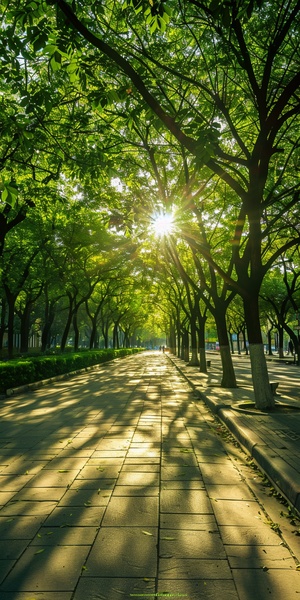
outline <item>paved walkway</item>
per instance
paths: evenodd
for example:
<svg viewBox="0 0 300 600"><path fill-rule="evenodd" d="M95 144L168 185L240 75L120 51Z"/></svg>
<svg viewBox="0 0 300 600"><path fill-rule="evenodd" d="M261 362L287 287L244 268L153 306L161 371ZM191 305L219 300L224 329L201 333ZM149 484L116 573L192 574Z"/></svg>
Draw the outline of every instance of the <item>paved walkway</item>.
<svg viewBox="0 0 300 600"><path fill-rule="evenodd" d="M277 532L243 476L243 462L223 440L211 412L195 394L167 356L153 352L120 359L89 372L36 391L6 399L1 405L0 442L0 600L114 600L151 597L185 598L189 600L267 600L297 600L300 592L300 573L296 568L300 553L291 549Z"/></svg>

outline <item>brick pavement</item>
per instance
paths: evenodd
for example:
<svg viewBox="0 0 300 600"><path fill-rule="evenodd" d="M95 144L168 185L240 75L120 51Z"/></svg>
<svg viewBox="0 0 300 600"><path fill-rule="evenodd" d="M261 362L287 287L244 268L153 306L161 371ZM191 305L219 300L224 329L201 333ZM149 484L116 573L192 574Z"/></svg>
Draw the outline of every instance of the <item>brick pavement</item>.
<svg viewBox="0 0 300 600"><path fill-rule="evenodd" d="M1 407L0 450L0 600L114 600L151 597L185 598L189 600L264 600L270 597L279 600L296 598L300 592L300 573L296 568L297 560L278 533L272 529L267 516L243 477L242 464L216 433L214 418L204 403L195 397L190 387L166 356L152 352L118 360L90 372L39 390L4 400Z"/></svg>

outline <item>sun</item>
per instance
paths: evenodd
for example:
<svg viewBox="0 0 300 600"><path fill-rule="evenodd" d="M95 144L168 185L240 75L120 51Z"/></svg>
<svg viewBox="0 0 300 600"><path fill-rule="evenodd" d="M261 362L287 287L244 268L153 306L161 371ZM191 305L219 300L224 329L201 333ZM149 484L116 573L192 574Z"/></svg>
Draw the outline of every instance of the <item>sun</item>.
<svg viewBox="0 0 300 600"><path fill-rule="evenodd" d="M174 215L171 213L157 213L153 218L151 228L152 231L156 237L162 237L170 235L174 232Z"/></svg>

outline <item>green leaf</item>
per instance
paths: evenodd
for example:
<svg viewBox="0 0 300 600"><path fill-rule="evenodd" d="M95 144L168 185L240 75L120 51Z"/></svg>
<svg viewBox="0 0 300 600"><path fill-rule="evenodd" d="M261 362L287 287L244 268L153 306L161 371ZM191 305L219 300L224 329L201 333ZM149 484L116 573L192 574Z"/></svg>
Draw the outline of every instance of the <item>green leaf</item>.
<svg viewBox="0 0 300 600"><path fill-rule="evenodd" d="M18 196L18 190L16 186L12 183L8 184L4 184L2 194L2 201L5 202L11 206L14 207L16 203Z"/></svg>
<svg viewBox="0 0 300 600"><path fill-rule="evenodd" d="M55 52L51 58L50 60L50 64L51 68L54 72L60 69L61 67L61 62L62 58L60 53L57 51L55 51Z"/></svg>

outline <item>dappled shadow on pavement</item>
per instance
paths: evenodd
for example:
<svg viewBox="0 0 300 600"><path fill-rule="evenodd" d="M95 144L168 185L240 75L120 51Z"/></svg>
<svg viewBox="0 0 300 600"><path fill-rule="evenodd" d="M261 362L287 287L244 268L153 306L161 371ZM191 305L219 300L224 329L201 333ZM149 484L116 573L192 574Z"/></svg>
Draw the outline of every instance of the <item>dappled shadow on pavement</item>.
<svg viewBox="0 0 300 600"><path fill-rule="evenodd" d="M0 476L1 600L27 600L28 595L45 600L111 600L164 593L185 595L188 599L221 598L225 600L251 599L248 591L255 582L264 550L275 552L281 539L261 519L258 506L228 455L221 439L215 432L213 418L203 404L194 398L191 390L164 355L153 352L118 360L94 371L26 395L11 398L3 402L0 432ZM276 565L277 574L292 567L282 549ZM252 555L253 563L245 586L240 575ZM265 599L267 579L262 579L261 596L256 594L256 600ZM281 579L271 576L272 590L280 589ZM245 561L235 562L240 554ZM284 600L279 594L275 600Z"/></svg>

